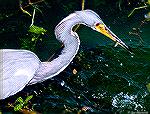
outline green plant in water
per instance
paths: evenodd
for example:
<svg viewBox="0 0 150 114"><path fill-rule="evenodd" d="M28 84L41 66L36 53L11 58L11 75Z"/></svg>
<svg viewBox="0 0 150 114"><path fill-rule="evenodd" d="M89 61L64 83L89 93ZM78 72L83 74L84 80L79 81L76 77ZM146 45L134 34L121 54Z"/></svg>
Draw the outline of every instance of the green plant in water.
<svg viewBox="0 0 150 114"><path fill-rule="evenodd" d="M140 41L140 43L143 43L144 42L140 34L141 34L141 30L140 29L143 25L145 22L150 21L150 10L148 13L144 15L145 19L141 21L140 25L138 26L140 27L132 28L133 29L131 33L130 31L129 34L135 35L139 37ZM144 9L142 8L148 9L150 6L150 0L146 0L148 1L144 2L144 6L138 7L133 9L129 15L127 16L129 17L133 14L135 10Z"/></svg>
<svg viewBox="0 0 150 114"><path fill-rule="evenodd" d="M47 31L47 30L43 28L38 26L32 25L31 27L30 25L28 32L29 32L28 36L24 36L26 37L20 39L21 43L21 48L23 49L27 49L33 51L35 51L36 45L38 41L42 41L42 37L41 36L45 34Z"/></svg>
<svg viewBox="0 0 150 114"><path fill-rule="evenodd" d="M21 39L21 48L26 49L33 51L35 51L35 46L36 48L37 41L40 41L38 40L42 41L42 38L40 36L45 34L47 31L47 30L41 27L34 25L35 10L37 9L34 9L32 17L32 22L29 28L28 32L30 33L29 36L23 39Z"/></svg>
<svg viewBox="0 0 150 114"><path fill-rule="evenodd" d="M41 40L43 39L38 37L42 34L43 36L47 30L41 27L40 27L34 25L30 26L29 30L27 31L31 33L32 33L33 36L31 41L34 42L35 42L35 45L38 40L39 40L43 41Z"/></svg>
<svg viewBox="0 0 150 114"><path fill-rule="evenodd" d="M150 7L150 0L147 0L147 2L144 2L144 6L138 7L133 9L129 15L127 16L130 17L135 11L136 10L142 9ZM149 14L150 15L149 13L150 13L150 12L147 14ZM150 18L149 19L150 21Z"/></svg>
<svg viewBox="0 0 150 114"><path fill-rule="evenodd" d="M149 82L146 86L148 91L150 92L150 84Z"/></svg>
<svg viewBox="0 0 150 114"><path fill-rule="evenodd" d="M8 103L9 107L13 107L14 111L20 111L24 109L29 109L28 106L29 101L33 98L33 95L29 95L31 96L27 96L27 97L24 101L22 97L18 97L15 102L15 103L9 104Z"/></svg>
<svg viewBox="0 0 150 114"><path fill-rule="evenodd" d="M44 35L47 30L44 29L44 28L33 25L31 26L30 27L28 31L29 32L37 34L43 34Z"/></svg>

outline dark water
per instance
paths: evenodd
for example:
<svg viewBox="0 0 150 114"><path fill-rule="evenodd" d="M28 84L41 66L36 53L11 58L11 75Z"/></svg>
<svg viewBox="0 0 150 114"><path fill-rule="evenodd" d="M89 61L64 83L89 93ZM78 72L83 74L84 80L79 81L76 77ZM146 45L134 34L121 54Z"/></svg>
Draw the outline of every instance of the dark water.
<svg viewBox="0 0 150 114"><path fill-rule="evenodd" d="M133 112L150 112L150 101L149 88L148 84L150 83L150 39L150 27L149 22L144 23L139 30L137 29L141 23L142 20L144 20L144 12L140 12L132 17L127 19L127 13L112 13L105 15L103 11L97 10L99 14L102 13L101 17L106 24L114 33L128 45L132 48L134 54L131 54L119 46L114 47L114 43L107 38L100 34L93 31L89 28L82 26L77 30L81 40L81 44L80 49L77 55L74 59L72 63L61 73L57 76L42 83L37 84L30 86L25 87L22 91L15 95L5 100L1 101L1 106L0 110L3 112L13 112L13 108L6 107L8 103L13 103L20 95L24 100L28 95L33 95L33 98L30 100L29 107L38 112L45 113L105 113L122 112L126 113ZM62 19L63 15L60 15L57 20L49 21L54 23L45 28L52 31L47 34L46 39L39 43L35 52L36 52L41 60L47 60L53 52L54 53L61 45L56 41L52 30L57 23ZM13 46L16 46L17 39L12 39L14 43L7 44L10 39L5 39L5 45L0 47L7 48L13 48ZM19 34L13 34L15 38ZM5 34L4 37L11 37ZM138 35L128 33L134 33L138 33ZM78 73L73 73L75 69ZM54 21L58 20L57 22L53 22Z"/></svg>

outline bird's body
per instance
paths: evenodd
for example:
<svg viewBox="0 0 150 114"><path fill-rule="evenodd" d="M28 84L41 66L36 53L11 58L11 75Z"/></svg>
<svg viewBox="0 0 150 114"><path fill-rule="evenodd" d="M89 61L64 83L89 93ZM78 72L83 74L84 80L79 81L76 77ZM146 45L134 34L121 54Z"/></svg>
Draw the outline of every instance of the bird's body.
<svg viewBox="0 0 150 114"><path fill-rule="evenodd" d="M72 31L73 26L77 24L83 24L87 26L92 28L92 29L102 33L116 42L125 48L128 49L128 47L113 33L108 29L101 19L94 11L90 10L84 10L82 11L78 11L69 15L69 16L65 18L57 25L55 29L55 33L57 40L63 43L64 47L59 56L53 60L49 62L41 62L37 56L32 52L27 50L23 50L5 49L0 50L0 77L0 99L4 99L10 96L15 94L20 91L27 85L29 85L44 81L57 75L66 68L73 59L77 53L79 48L80 42L79 38L76 32Z"/></svg>
<svg viewBox="0 0 150 114"><path fill-rule="evenodd" d="M38 58L33 52L25 50L20 50L6 49L2 49L4 50L0 50L0 85L0 98L2 99L14 94L23 89L33 77L37 69L39 68L40 64L41 64L39 59Z"/></svg>

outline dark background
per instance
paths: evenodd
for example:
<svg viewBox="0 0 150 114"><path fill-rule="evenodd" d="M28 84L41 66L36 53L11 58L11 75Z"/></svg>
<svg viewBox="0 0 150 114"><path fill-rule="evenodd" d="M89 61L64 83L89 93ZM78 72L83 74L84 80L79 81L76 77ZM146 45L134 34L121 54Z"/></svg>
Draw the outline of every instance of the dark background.
<svg viewBox="0 0 150 114"><path fill-rule="evenodd" d="M144 15L149 12L149 8L137 10L129 17L128 16L133 9L144 5L147 1L139 0L85 0L85 9L91 9L98 13L106 25L121 39L129 46L133 49L133 55L124 50L120 46L114 47L114 43L102 35L91 30L91 29L81 25L77 31L81 40L81 44L79 52L71 64L61 73L57 76L44 82L30 86L25 87L22 91L13 96L1 101L0 112L6 112L15 113L13 108L8 107L8 103L14 103L17 98L21 96L24 100L28 95L33 95L33 97L28 105L33 110L42 113L103 113L124 112L122 113L131 112L146 112L150 111L149 103L150 103L149 89L150 77L150 34L149 35L150 28L149 21L145 21ZM17 1L19 0L14 1L6 0L4 1L0 0L0 48L4 49L8 48L13 49L27 49L32 51L37 54L41 61L45 61L62 46L55 38L54 31L55 26L65 17L69 14L77 10L81 10L81 0L59 0L31 1L34 5L29 5L28 0ZM34 25L44 28L47 32L43 35L41 34L37 35L29 32L29 26L30 26L32 17L25 13L24 14L20 8L20 2L22 2L21 6L32 15L34 8L37 8L35 16ZM37 37L37 41L32 41L32 37ZM73 73L74 69L78 70L76 74ZM64 86L61 85L62 81L66 82ZM87 107L86 111L82 110Z"/></svg>

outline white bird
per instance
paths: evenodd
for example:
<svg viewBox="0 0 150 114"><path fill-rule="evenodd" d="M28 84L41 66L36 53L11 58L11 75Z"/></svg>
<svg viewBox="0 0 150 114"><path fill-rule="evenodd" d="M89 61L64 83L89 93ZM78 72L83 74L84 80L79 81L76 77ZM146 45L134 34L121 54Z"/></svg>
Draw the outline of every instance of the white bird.
<svg viewBox="0 0 150 114"><path fill-rule="evenodd" d="M56 39L62 43L63 43L64 47L60 55L56 58L49 62L41 62L37 56L32 52L27 50L5 49L1 49L0 52L0 99L4 99L15 94L20 91L27 85L29 85L41 82L53 77L57 75L67 67L73 59L77 53L79 49L80 41L78 36L77 33L72 30L73 27L77 24L82 24L95 30L105 35L129 51L129 47L124 43L111 31L109 29L103 22L99 16L94 11L90 10L83 10L81 11L77 11L71 14L65 18L55 27L55 31Z"/></svg>

